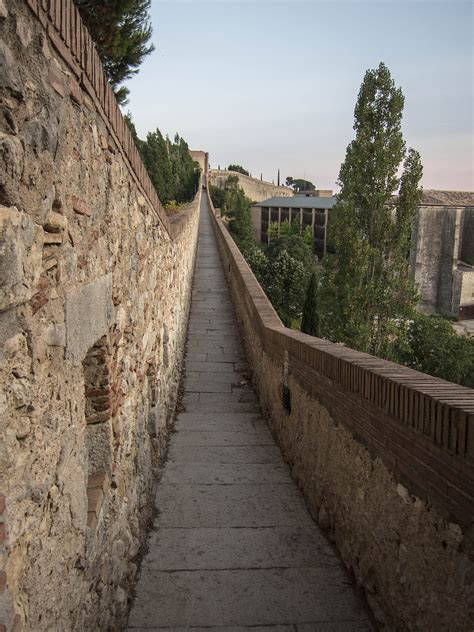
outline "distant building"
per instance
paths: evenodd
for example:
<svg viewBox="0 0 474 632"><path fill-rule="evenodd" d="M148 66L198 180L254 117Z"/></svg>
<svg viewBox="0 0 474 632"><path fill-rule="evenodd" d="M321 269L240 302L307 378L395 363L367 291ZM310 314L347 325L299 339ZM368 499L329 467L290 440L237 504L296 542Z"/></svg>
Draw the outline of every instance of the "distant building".
<svg viewBox="0 0 474 632"><path fill-rule="evenodd" d="M302 197L332 197L333 195L333 191L331 190L314 189L314 190L301 191L295 192L295 196Z"/></svg>
<svg viewBox="0 0 474 632"><path fill-rule="evenodd" d="M271 223L276 222L280 223L286 220L291 224L297 222L304 230L308 225L312 228L315 244L315 252L320 259L326 251L326 234L328 214L329 209L334 205L336 200L334 196L328 197L309 197L299 194L292 197L274 197L258 203L252 207L252 223L256 240L262 243L268 243L268 228Z"/></svg>
<svg viewBox="0 0 474 632"><path fill-rule="evenodd" d="M414 243L411 253L411 266L416 286L421 296L421 309L427 313L436 313L461 319L474 319L474 193L469 192L425 190L417 216L414 231Z"/></svg>
<svg viewBox="0 0 474 632"><path fill-rule="evenodd" d="M421 296L420 307L424 313L437 313L462 320L474 319L474 193L466 192L425 190L415 221L410 263L415 284ZM268 228L270 223L287 220L290 224L296 221L304 228L310 225L315 241L315 253L321 259L326 252L328 215L336 200L335 196L325 197L319 192L306 192L290 198L274 197L260 202L252 207L252 223L255 237L258 242L268 243Z"/></svg>

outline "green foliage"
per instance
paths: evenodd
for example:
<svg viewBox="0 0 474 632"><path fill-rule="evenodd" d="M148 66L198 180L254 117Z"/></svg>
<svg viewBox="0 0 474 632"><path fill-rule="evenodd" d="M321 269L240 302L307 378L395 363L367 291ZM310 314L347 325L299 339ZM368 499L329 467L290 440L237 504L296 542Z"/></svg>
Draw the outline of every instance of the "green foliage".
<svg viewBox="0 0 474 632"><path fill-rule="evenodd" d="M311 182L307 180L303 179L295 179L290 176L286 178L286 186L292 188L295 192L299 192L310 191L315 190L315 185Z"/></svg>
<svg viewBox="0 0 474 632"><path fill-rule="evenodd" d="M301 332L314 336L318 336L319 332L319 321L317 305L317 280L316 273L314 270L311 275L306 294L301 323Z"/></svg>
<svg viewBox="0 0 474 632"><path fill-rule="evenodd" d="M239 180L238 176L233 175L228 177L226 181L225 188L227 190L237 190L239 187Z"/></svg>
<svg viewBox="0 0 474 632"><path fill-rule="evenodd" d="M241 165L232 164L227 167L228 172L229 171L232 171L240 173L244 175L249 176L250 175L248 171L241 166Z"/></svg>
<svg viewBox="0 0 474 632"><path fill-rule="evenodd" d="M135 127L129 113L125 118L154 187L162 204L166 205L174 200L178 204L192 200L199 184L200 168L197 162L193 161L187 144L177 133L172 143L168 137L164 138L159 129L149 133L145 141L139 139Z"/></svg>
<svg viewBox="0 0 474 632"><path fill-rule="evenodd" d="M149 132L143 146L142 153L144 162L151 180L157 192L162 204L166 204L174 198L173 192L172 167L167 144L158 128L153 132Z"/></svg>
<svg viewBox="0 0 474 632"><path fill-rule="evenodd" d="M332 209L329 227L329 240L335 252L325 257L321 293L321 331L324 336L354 348L384 357L391 354L389 340L401 336L401 332L394 332L394 322L413 316L417 297L409 275L409 255L412 226L421 193L418 187L422 172L419 154L411 149L407 155L401 131L401 124L404 99L400 89L396 88L387 68L382 62L377 69L367 71L360 90L355 110L355 138L349 145L339 175L340 192L336 206ZM399 186L400 192L395 206L392 199ZM398 178L399 167L405 159L402 176Z"/></svg>
<svg viewBox="0 0 474 632"><path fill-rule="evenodd" d="M301 235L293 233L290 227L287 232L285 230L270 240L267 250L268 268L266 282L264 288L269 298L285 325L290 326L293 320L301 318L308 282L314 267L314 260L311 249Z"/></svg>
<svg viewBox="0 0 474 632"><path fill-rule="evenodd" d="M152 34L152 29L148 13L151 6L151 0L74 0L84 22L94 41L106 74L115 92L119 104L127 103L128 88L119 85L136 73L144 58L154 50L154 46L148 44Z"/></svg>
<svg viewBox="0 0 474 632"><path fill-rule="evenodd" d="M247 245L247 246L243 253L246 260L263 289L265 290L269 273L268 259L262 249L256 245Z"/></svg>
<svg viewBox="0 0 474 632"><path fill-rule="evenodd" d="M172 174L172 189L173 197L178 203L188 201L192 199L196 193L199 185L200 168L197 162L193 160L189 152L189 148L186 142L176 133L173 143L167 138L168 153L170 158Z"/></svg>
<svg viewBox="0 0 474 632"><path fill-rule="evenodd" d="M289 221L271 225L269 229L271 234L270 242L265 253L254 241L251 220L251 208L252 202L233 179L229 176L223 196L221 189L210 190L214 205L218 201L221 209L229 219L228 227L250 267L284 323L289 326L301 318L308 282L314 267L314 259L312 253L312 236L300 234L300 225L296 221L290 226Z"/></svg>
<svg viewBox="0 0 474 632"><path fill-rule="evenodd" d="M228 226L230 231L233 235L236 242L243 251L247 248L254 244L253 234L251 220L251 209L252 201L246 197L244 191L240 188L233 188L227 191L225 206L226 215L230 218Z"/></svg>
<svg viewBox="0 0 474 632"><path fill-rule="evenodd" d="M407 325L408 345L398 349L398 356L400 361L413 368L443 379L466 386L474 387L474 337L467 335L460 335L455 332L450 321L438 316L427 316L418 313Z"/></svg>
<svg viewBox="0 0 474 632"><path fill-rule="evenodd" d="M222 188L212 185L209 186L209 191L211 198L213 204L215 208L220 208L222 213L225 206L226 200L226 193L225 189L220 189Z"/></svg>

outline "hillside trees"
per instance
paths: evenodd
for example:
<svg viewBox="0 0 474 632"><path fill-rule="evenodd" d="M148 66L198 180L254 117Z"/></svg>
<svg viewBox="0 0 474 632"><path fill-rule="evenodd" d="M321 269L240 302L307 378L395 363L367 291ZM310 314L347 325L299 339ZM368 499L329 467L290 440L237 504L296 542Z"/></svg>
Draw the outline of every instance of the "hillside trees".
<svg viewBox="0 0 474 632"><path fill-rule="evenodd" d="M429 316L418 313L412 320L407 323L407 344L399 348L399 361L406 365L434 376L467 386L474 387L474 337L465 334L461 335L455 332L450 321L442 317L435 315Z"/></svg>
<svg viewBox="0 0 474 632"><path fill-rule="evenodd" d="M302 192L315 190L315 185L310 181L304 179L298 178L296 179L290 176L286 177L286 186L292 188L296 192Z"/></svg>
<svg viewBox="0 0 474 632"><path fill-rule="evenodd" d="M230 164L227 169L228 171L232 171L240 173L247 176L251 175L249 173L249 172L240 165L234 164Z"/></svg>
<svg viewBox="0 0 474 632"><path fill-rule="evenodd" d="M278 236L271 238L266 254L268 259L268 272L265 290L269 298L285 325L292 326L293 321L301 319L309 279L314 269L314 259L311 246L307 244L303 236L293 226L293 230L282 230Z"/></svg>
<svg viewBox="0 0 474 632"><path fill-rule="evenodd" d="M404 328L398 325L413 315L417 298L409 273L409 254L412 225L421 196L419 186L422 170L419 154L411 148L407 153L401 130L401 124L404 100L401 90L395 86L387 67L382 62L377 69L367 71L362 84L355 109L355 138L347 148L345 160L341 167L338 182L341 188L336 206L332 209L329 230L329 240L334 246L335 253L326 255L321 290L323 309L321 321L322 334L327 338L376 355L390 358L392 353L392 341L404 335ZM394 204L393 197L399 187L399 196ZM397 175L402 162L403 168L401 179Z"/></svg>
<svg viewBox="0 0 474 632"><path fill-rule="evenodd" d="M316 273L314 270L311 275L306 294L301 323L301 332L314 336L318 336L319 332L319 322L317 300L317 280Z"/></svg>
<svg viewBox="0 0 474 632"><path fill-rule="evenodd" d="M164 138L159 129L148 133L146 140L141 140L138 136L132 118L128 114L125 119L134 139L138 150L153 184L162 203L167 204L171 202L183 203L192 200L199 184L200 170L198 163L192 159L187 143L176 133L173 143L168 137Z"/></svg>
<svg viewBox="0 0 474 632"><path fill-rule="evenodd" d="M149 44L152 33L152 29L148 13L151 6L151 0L74 0L84 22L94 41L105 72L115 92L116 98L120 104L126 103L129 90L124 86L119 85L136 73L144 58L154 50L153 44Z"/></svg>

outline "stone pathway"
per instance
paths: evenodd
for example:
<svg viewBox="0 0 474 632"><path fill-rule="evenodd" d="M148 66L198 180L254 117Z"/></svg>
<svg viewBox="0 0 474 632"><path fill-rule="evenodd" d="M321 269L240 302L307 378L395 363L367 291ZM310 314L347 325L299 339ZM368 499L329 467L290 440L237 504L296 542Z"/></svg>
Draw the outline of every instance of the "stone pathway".
<svg viewBox="0 0 474 632"><path fill-rule="evenodd" d="M206 200L203 195L197 261L187 342L184 404L187 411L177 416L176 433L171 436L169 455L156 495L158 516L149 539L149 551L143 561L129 622L129 632L203 630L234 632L246 630L276 630L280 632L359 632L372 630L364 605L357 596L340 562L307 511L302 497L260 413L253 390L245 381L245 359L233 308L222 269Z"/></svg>

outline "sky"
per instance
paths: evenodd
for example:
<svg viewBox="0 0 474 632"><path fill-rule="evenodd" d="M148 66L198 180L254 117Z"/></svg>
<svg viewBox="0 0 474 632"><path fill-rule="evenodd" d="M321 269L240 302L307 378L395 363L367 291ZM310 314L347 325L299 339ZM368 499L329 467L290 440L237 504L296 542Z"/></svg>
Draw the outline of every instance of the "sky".
<svg viewBox="0 0 474 632"><path fill-rule="evenodd" d="M275 182L280 168L282 183L287 176L309 179L319 188L337 190L336 182L348 143L353 139L354 106L365 71L384 61L405 97L403 131L407 146L419 150L424 168L423 188L474 190L474 111L473 88L474 66L474 2L459 0L380 0L368 1L268 0L210 1L152 0L151 17L155 50L143 63L138 74L126 84L130 90L129 109L141 138L156 127L173 137L177 131L187 142L190 148L208 151L211 168L224 167L231 163L243 165L253 176Z"/></svg>

